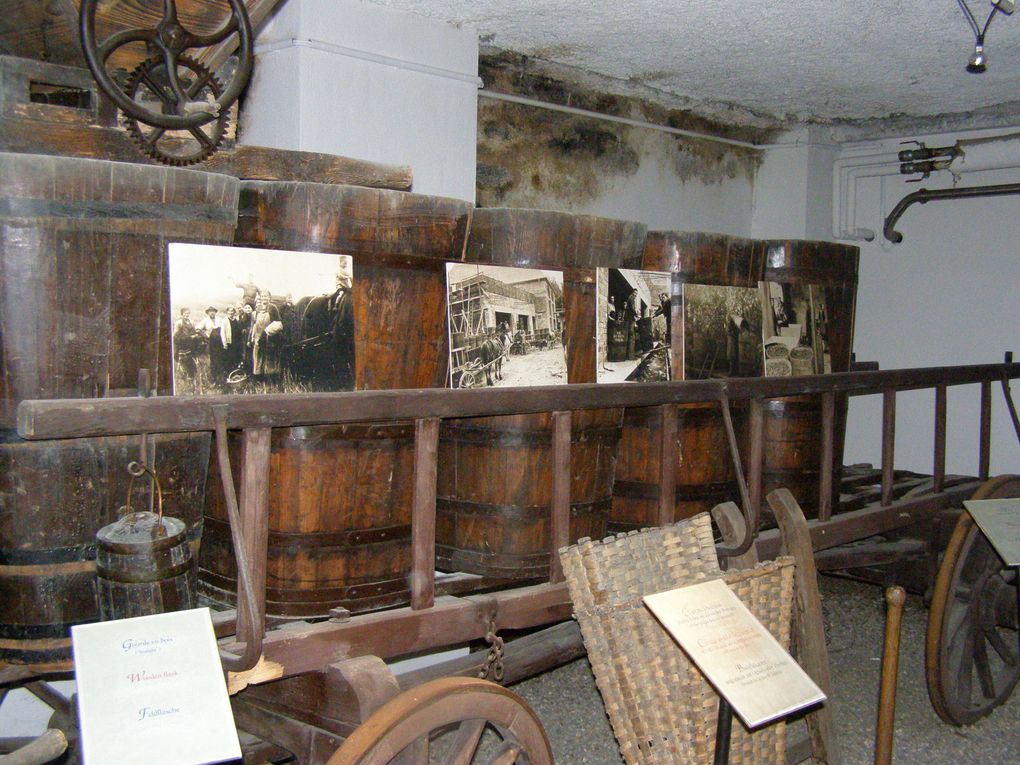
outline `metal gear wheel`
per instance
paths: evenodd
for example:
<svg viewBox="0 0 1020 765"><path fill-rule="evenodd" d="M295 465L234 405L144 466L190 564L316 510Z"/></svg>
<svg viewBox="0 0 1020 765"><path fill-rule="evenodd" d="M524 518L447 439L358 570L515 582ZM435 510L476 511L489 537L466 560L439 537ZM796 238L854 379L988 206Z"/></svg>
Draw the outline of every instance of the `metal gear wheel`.
<svg viewBox="0 0 1020 765"><path fill-rule="evenodd" d="M186 166L203 161L214 153L225 135L229 122L229 108L202 124L176 130L147 124L126 113L122 113L122 120L133 140L144 154L162 163L173 166ZM170 84L164 57L156 56L142 62L128 76L125 85L126 95L143 110L175 114L178 110L178 98ZM186 56L178 56L175 62L177 78L192 108L208 102L211 114L215 114L216 103L223 91L222 85L212 72L198 62Z"/></svg>

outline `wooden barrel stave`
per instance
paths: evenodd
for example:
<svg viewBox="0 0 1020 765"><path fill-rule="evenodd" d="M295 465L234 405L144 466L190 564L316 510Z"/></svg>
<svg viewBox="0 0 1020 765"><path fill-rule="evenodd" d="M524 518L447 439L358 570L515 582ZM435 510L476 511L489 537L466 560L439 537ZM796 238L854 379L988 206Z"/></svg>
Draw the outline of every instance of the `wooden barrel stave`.
<svg viewBox="0 0 1020 765"><path fill-rule="evenodd" d="M439 471L437 478L437 564L439 568L513 579L544 578L549 573L552 419L548 413L508 417L472 418L444 421L440 431ZM558 269L564 271L565 344L568 383L596 382L597 352L594 328L597 314L595 267L633 266L640 261L646 229L642 224L549 211L495 208L476 211L465 252L465 261L518 267ZM570 542L584 536L604 537L611 497L622 409L577 411L572 415L570 496L571 500Z"/></svg>
<svg viewBox="0 0 1020 765"><path fill-rule="evenodd" d="M437 564L440 569L463 571L489 576L518 579L539 578L548 574L552 472L552 417L546 414L450 420L441 425L438 483L442 488L437 504ZM620 429L620 409L578 411L572 416L570 487L571 506L569 538L604 537L611 495L616 451Z"/></svg>
<svg viewBox="0 0 1020 765"><path fill-rule="evenodd" d="M155 389L170 393L171 365L166 257L167 242L230 243L236 226L238 182L235 178L191 170L74 158L0 153L0 430L0 591L5 607L0 619L0 660L46 667L69 666L69 626L99 618L95 590L95 534L125 500L128 477L124 467L140 457L138 439L76 439L54 442L25 443L13 436L16 406L23 399L92 397L137 391L140 368L149 369ZM166 493L168 511L188 521L191 545L198 544L209 442L207 433L157 437L149 444Z"/></svg>
<svg viewBox="0 0 1020 765"><path fill-rule="evenodd" d="M472 207L460 200L361 187L307 183L243 181L236 241L237 245L352 255L354 267L355 386L357 390L438 387L446 384L447 352L445 261L461 258ZM396 423L278 429L272 435L270 466L270 525L266 593L268 615L281 618L323 616L338 606L355 612L408 602L414 435L412 422ZM201 591L216 602L233 603L236 595L236 567L232 555L216 460L211 461L207 543L202 550L199 577ZM239 452L235 442L230 449L236 476Z"/></svg>

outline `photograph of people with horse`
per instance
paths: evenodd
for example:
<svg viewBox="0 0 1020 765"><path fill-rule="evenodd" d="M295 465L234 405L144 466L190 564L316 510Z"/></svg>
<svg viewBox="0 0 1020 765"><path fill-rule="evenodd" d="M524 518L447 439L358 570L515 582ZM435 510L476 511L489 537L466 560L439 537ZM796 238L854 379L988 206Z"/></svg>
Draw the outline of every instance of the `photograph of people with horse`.
<svg viewBox="0 0 1020 765"><path fill-rule="evenodd" d="M450 365L450 385L455 388L480 387L508 387L565 384L567 380L565 351L562 338L564 324L563 273L558 271L471 264L447 264L448 312L451 354Z"/></svg>
<svg viewBox="0 0 1020 765"><path fill-rule="evenodd" d="M353 266L351 256L235 247L173 243L169 245L170 304L173 318L172 343L175 394L253 394L353 390L354 384Z"/></svg>

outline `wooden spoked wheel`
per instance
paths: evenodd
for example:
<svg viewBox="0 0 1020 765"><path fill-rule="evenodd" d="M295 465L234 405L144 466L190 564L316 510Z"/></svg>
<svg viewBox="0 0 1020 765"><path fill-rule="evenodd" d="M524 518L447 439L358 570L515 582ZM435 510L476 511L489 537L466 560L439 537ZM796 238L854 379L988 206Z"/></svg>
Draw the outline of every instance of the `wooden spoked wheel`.
<svg viewBox="0 0 1020 765"><path fill-rule="evenodd" d="M926 643L926 674L929 696L936 712L944 721L956 725L971 724L988 714L1007 699L1020 678L1020 647L1018 643L1017 574L1015 569L1007 568L967 512L960 516L948 545L936 579L929 615ZM1000 476L983 484L972 499L988 499L1020 496L1020 476Z"/></svg>
<svg viewBox="0 0 1020 765"><path fill-rule="evenodd" d="M326 765L383 765L389 763L404 765L423 765L427 763L493 765L552 765L553 757L546 734L533 710L517 695L497 684L480 679L455 677L434 680L400 694L382 706L354 731Z"/></svg>

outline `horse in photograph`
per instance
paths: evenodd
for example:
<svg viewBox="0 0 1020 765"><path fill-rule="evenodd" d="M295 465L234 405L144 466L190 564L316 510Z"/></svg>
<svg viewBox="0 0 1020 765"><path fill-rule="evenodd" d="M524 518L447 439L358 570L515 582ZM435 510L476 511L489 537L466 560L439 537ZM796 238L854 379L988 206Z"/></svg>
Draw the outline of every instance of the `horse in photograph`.
<svg viewBox="0 0 1020 765"><path fill-rule="evenodd" d="M352 295L350 288L339 288L333 293L299 300L296 307L301 317L301 340L294 346L293 369L296 376L309 382L320 390L352 390L354 386L354 328Z"/></svg>
<svg viewBox="0 0 1020 765"><path fill-rule="evenodd" d="M476 357L482 364L485 371L486 386L494 386L494 381L502 380L502 366L505 349L503 343L494 336L486 337L477 349Z"/></svg>

